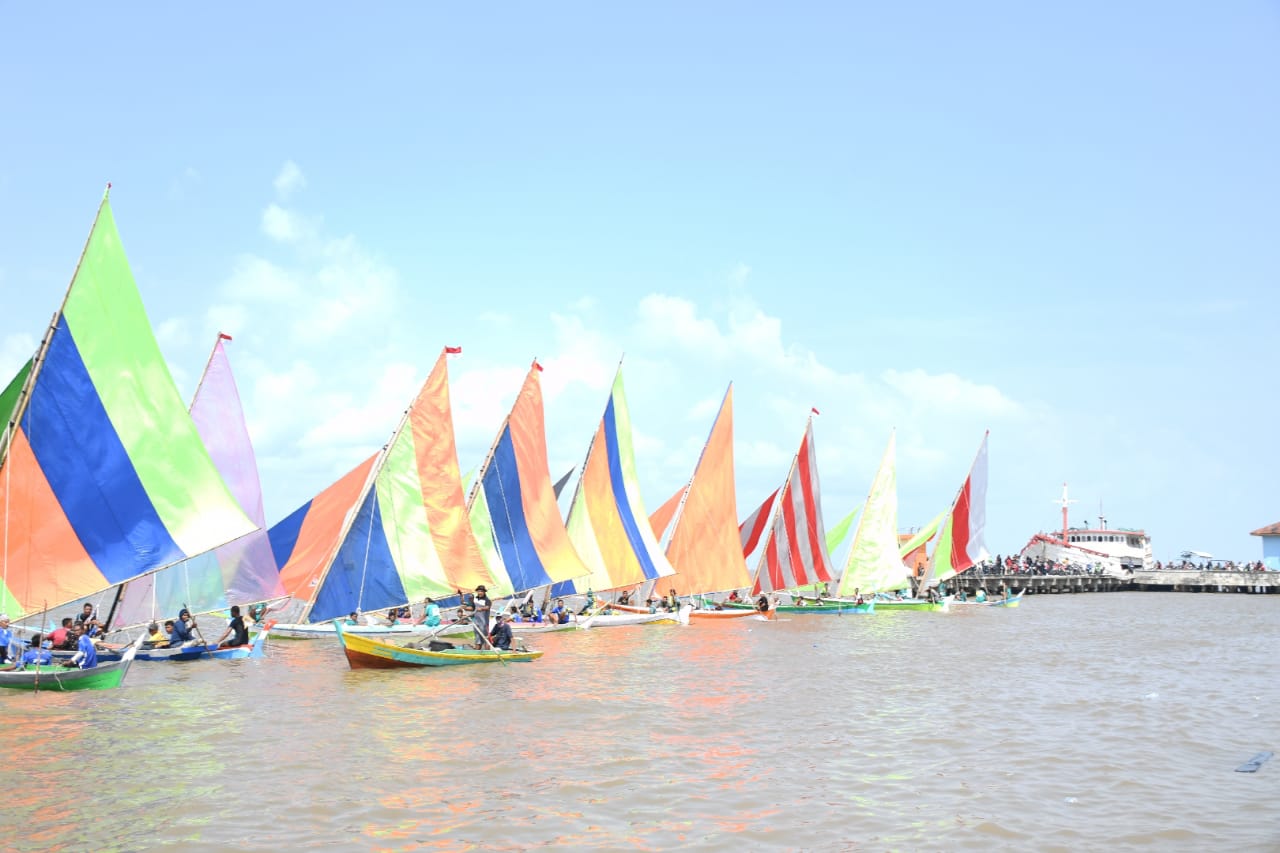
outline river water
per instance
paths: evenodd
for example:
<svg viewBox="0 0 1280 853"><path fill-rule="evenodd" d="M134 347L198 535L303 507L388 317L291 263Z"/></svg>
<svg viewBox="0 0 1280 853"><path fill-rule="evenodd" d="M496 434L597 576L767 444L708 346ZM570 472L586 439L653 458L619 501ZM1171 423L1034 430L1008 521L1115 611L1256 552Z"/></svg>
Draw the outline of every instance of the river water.
<svg viewBox="0 0 1280 853"><path fill-rule="evenodd" d="M521 850L538 847L662 850L1280 850L1280 756L1250 775L1233 770L1260 750L1280 751L1280 600L1269 596L1120 593L1026 598L1019 609L975 608L950 614L800 615L772 624L751 617L722 624L599 629L533 637L546 656L531 664L427 670L352 671L330 641L272 641L265 660L135 664L124 687L115 691L0 695L0 745L8 790L0 817L0 850L141 850L180 843L184 849Z"/></svg>

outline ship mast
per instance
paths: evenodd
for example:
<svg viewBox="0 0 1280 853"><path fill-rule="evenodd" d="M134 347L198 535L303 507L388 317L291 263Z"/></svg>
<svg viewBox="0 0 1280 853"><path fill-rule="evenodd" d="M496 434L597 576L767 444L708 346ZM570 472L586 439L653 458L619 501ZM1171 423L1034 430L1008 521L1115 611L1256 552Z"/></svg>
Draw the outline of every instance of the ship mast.
<svg viewBox="0 0 1280 853"><path fill-rule="evenodd" d="M1062 497L1052 502L1060 505L1062 512L1062 545L1068 545L1068 508L1069 504L1076 503L1076 499L1069 499L1067 483L1064 482Z"/></svg>

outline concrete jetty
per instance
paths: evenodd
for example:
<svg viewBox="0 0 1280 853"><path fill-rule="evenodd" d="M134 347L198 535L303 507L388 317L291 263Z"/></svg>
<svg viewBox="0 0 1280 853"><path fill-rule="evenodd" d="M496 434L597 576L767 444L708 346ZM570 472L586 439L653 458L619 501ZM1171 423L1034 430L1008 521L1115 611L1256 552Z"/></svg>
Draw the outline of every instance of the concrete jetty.
<svg viewBox="0 0 1280 853"><path fill-rule="evenodd" d="M1158 571L1136 571L1126 578L1095 574L1073 575L1032 575L1028 574L978 575L967 572L945 581L948 593L963 590L970 596L980 587L985 587L990 596L1006 585L1012 590L1025 590L1025 594L1071 594L1091 592L1136 591L1165 591L1221 593L1280 594L1280 572L1184 571L1162 570Z"/></svg>

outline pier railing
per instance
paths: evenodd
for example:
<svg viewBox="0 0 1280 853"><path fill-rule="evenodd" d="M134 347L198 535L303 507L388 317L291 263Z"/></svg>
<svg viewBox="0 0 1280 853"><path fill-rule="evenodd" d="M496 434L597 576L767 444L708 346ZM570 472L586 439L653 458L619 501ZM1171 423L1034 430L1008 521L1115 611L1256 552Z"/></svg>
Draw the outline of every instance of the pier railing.
<svg viewBox="0 0 1280 853"><path fill-rule="evenodd" d="M946 581L948 593L964 590L970 596L980 587L986 588L988 595L997 594L1006 584L1012 591L1025 590L1027 594L1070 594L1091 592L1138 591L1175 591L1225 593L1280 593L1280 572L1162 571L1138 571L1125 578L1098 574L1066 575L1039 575L1022 573L998 575L975 575L967 571Z"/></svg>

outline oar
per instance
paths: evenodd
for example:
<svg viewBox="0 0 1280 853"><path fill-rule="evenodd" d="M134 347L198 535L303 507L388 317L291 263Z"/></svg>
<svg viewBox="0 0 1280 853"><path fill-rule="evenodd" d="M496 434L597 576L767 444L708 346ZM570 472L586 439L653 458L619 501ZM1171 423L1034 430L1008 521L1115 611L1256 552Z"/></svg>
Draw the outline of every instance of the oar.
<svg viewBox="0 0 1280 853"><path fill-rule="evenodd" d="M201 653L209 653L207 641L204 638L193 613L191 614L192 624L201 644ZM184 602L181 608L190 612L186 603Z"/></svg>
<svg viewBox="0 0 1280 853"><path fill-rule="evenodd" d="M477 633L481 635L483 641L505 667L509 665L498 649L491 642L486 632L479 630L479 626L476 622L473 615L472 623Z"/></svg>

